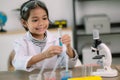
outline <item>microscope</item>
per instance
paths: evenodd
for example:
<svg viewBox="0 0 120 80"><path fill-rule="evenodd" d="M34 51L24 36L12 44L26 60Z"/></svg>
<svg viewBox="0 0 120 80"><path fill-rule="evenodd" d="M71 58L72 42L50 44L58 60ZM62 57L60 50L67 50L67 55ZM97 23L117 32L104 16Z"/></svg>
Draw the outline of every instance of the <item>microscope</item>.
<svg viewBox="0 0 120 80"><path fill-rule="evenodd" d="M102 69L98 69L94 72L92 72L92 75L95 75L105 77L114 77L118 75L118 74L117 70L111 68L112 60L112 55L110 50L107 45L100 40L99 36L99 32L96 28L94 31L93 29L93 38L94 42L91 48L92 48L92 52L96 53L97 55L93 57L93 59L97 59L98 60L97 63L98 64L102 66Z"/></svg>

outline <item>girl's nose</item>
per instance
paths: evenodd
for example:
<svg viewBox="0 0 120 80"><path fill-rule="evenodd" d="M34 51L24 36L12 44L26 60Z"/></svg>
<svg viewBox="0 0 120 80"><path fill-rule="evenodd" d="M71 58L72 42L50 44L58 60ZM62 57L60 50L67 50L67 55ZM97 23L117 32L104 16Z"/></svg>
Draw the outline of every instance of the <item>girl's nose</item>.
<svg viewBox="0 0 120 80"><path fill-rule="evenodd" d="M39 22L39 26L42 26L44 22L41 20Z"/></svg>

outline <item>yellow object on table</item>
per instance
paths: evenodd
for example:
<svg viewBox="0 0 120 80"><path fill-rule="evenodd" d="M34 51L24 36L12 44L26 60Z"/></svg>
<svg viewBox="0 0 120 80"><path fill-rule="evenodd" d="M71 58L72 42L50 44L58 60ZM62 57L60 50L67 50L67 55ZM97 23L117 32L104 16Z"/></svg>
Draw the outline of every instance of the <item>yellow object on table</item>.
<svg viewBox="0 0 120 80"><path fill-rule="evenodd" d="M88 76L86 77L73 78L69 78L68 80L101 80L103 79L99 76Z"/></svg>

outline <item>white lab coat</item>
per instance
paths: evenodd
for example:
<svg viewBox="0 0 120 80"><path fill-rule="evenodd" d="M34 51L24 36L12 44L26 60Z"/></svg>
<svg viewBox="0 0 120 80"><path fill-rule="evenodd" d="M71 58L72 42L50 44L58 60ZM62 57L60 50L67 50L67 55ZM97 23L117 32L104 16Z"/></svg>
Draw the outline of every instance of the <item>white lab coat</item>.
<svg viewBox="0 0 120 80"><path fill-rule="evenodd" d="M39 52L40 47L39 47L34 44L33 43L32 41L28 39L28 31L23 38L15 40L14 44L15 56L12 62L12 63L16 70L24 70L29 72L35 69L41 69L42 66L45 61L45 60L39 62L33 65L29 68L27 68L27 64L28 62L32 57L33 56L41 52ZM46 49L52 45L59 45L56 37L54 37L54 35L48 31L46 31L47 35L47 41L45 46L43 50L42 51L42 52L46 50ZM58 56L53 56L55 57L52 57L47 60L47 64L46 64L45 68L53 68L55 65L56 60L57 62ZM73 58L69 59L69 67L73 67L76 63L78 56L75 50L74 49L75 53L75 58ZM61 66L65 66L65 58L64 58L61 63Z"/></svg>

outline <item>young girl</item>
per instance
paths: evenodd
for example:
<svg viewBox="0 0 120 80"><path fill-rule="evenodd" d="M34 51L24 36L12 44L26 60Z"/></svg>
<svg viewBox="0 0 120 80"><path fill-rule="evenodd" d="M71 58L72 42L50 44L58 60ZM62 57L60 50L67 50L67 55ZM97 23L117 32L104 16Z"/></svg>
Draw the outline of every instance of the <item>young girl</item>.
<svg viewBox="0 0 120 80"><path fill-rule="evenodd" d="M29 72L35 69L41 69L42 66L46 59L47 59L47 63L45 67L45 68L49 68L49 69L54 67L57 60L60 56L60 55L63 51L63 50L62 46L59 46L57 39L54 37L52 33L51 33L47 30L49 26L50 20L49 22L49 17L48 10L44 3L40 1L35 0L31 0L26 2L21 6L20 11L21 19L21 23L22 23L26 31L27 31L24 37L20 39L17 39L14 43L14 48L15 54L14 58L12 62L16 70L22 70L29 71ZM78 56L76 52L71 46L70 42L71 42L70 36L69 36L66 34L61 37L61 40L64 45L65 43L66 48L66 52L68 57L69 57L69 67L74 67L75 64L78 58ZM64 66L65 66L65 56L61 62L59 66L57 67ZM62 55L64 56L66 55Z"/></svg>

